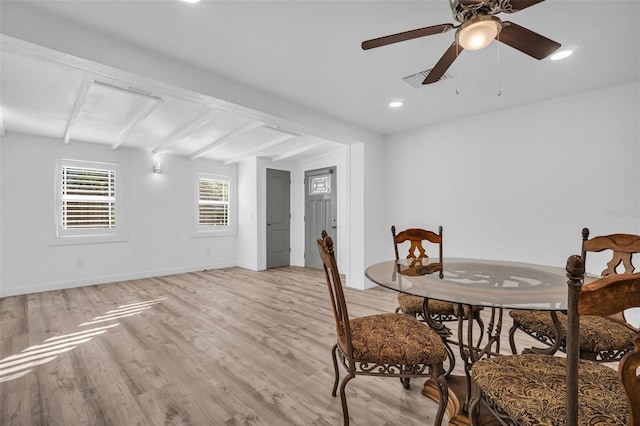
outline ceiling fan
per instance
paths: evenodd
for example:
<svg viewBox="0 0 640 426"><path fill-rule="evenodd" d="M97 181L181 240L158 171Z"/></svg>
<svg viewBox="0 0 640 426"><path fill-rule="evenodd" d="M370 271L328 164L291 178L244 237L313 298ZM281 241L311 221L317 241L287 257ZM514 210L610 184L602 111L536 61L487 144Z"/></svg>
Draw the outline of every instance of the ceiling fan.
<svg viewBox="0 0 640 426"><path fill-rule="evenodd" d="M561 45L556 42L519 25L508 21L503 21L495 15L502 12L507 13L513 13L534 5L545 0L449 0L453 16L461 25L447 24L441 24L408 31L368 40L362 43L362 49L366 50L421 37L448 32L452 29L456 29L456 36L455 40L426 77L422 84L430 84L438 81L463 50L479 50L487 46L494 39L506 44L538 60L545 58L557 50Z"/></svg>

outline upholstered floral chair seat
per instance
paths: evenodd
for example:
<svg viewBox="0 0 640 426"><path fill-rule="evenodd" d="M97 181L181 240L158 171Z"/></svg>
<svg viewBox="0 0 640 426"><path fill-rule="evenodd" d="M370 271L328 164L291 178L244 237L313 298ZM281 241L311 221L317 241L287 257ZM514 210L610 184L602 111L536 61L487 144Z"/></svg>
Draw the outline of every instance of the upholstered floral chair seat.
<svg viewBox="0 0 640 426"><path fill-rule="evenodd" d="M631 341L636 332L621 324L603 317L585 315L580 318L580 346L581 350L590 352L611 351L627 347L631 350ZM534 332L556 338L556 330L549 312L541 311L532 311L512 310L508 314L523 326ZM567 319L566 315L561 314L557 315L562 327L562 340L566 339Z"/></svg>
<svg viewBox="0 0 640 426"><path fill-rule="evenodd" d="M415 316L422 313L423 305L423 298L418 296L408 295L410 294L399 293L397 298L399 306L399 311L409 315ZM428 306L431 314L443 317L454 317L458 315L458 308L457 304L431 299L429 299ZM474 311L479 311L485 309L481 306L474 306Z"/></svg>
<svg viewBox="0 0 640 426"><path fill-rule="evenodd" d="M565 424L566 408L566 358L551 356L527 354L526 355L502 356L482 360L474 364L472 370L472 378L482 391L486 394L498 405L498 409L524 425L548 425L559 426ZM629 409L624 390L615 370L592 361L580 360L579 367L578 425L599 426L627 425L629 421Z"/></svg>
<svg viewBox="0 0 640 426"><path fill-rule="evenodd" d="M410 294L399 293L397 297L400 309L403 313L414 316L419 313L421 314L423 310L423 298L418 296L408 295ZM432 314L441 315L454 315L454 306L451 302L446 302L430 299L428 303L429 309Z"/></svg>
<svg viewBox="0 0 640 426"><path fill-rule="evenodd" d="M361 362L405 364L425 364L434 365L443 362L447 357L444 345L440 336L427 326L414 318L403 314L389 313L355 318L350 320L354 359ZM346 351L346 342L340 338L339 343L342 351Z"/></svg>

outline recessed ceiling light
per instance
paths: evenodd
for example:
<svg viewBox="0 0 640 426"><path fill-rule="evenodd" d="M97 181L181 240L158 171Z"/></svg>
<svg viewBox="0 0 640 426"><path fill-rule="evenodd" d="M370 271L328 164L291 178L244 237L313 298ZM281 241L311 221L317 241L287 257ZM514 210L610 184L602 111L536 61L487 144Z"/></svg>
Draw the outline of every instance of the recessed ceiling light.
<svg viewBox="0 0 640 426"><path fill-rule="evenodd" d="M191 4L197 3L201 0L180 0L187 3L193 3Z"/></svg>
<svg viewBox="0 0 640 426"><path fill-rule="evenodd" d="M570 56L574 53L574 49L565 49L555 53L549 57L550 60L555 61L564 59Z"/></svg>
<svg viewBox="0 0 640 426"><path fill-rule="evenodd" d="M397 108L403 105L403 102L401 101L393 101L389 103L389 107L393 108Z"/></svg>

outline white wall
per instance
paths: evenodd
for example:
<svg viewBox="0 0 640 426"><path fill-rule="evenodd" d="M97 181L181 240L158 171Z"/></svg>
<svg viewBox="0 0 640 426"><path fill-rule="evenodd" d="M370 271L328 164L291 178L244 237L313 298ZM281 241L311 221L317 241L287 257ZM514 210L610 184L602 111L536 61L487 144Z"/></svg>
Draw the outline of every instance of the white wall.
<svg viewBox="0 0 640 426"><path fill-rule="evenodd" d="M258 255L258 223L259 219L258 210L258 201L256 194L258 184L257 167L257 161L255 157L241 162L238 166L238 218L237 251L236 253L238 266L248 269L255 270L259 270Z"/></svg>
<svg viewBox="0 0 640 426"><path fill-rule="evenodd" d="M364 170L362 174L364 194L363 206L364 212L364 257L365 267L393 257L390 228L387 224L386 215L387 198L381 196L384 192L386 178L388 171L385 153L384 144L372 141L364 145ZM370 287L372 283L364 278L364 288Z"/></svg>
<svg viewBox="0 0 640 426"><path fill-rule="evenodd" d="M114 151L108 146L76 142L66 145L58 140L8 132L2 139L1 176L1 269L0 296L4 296L137 278L236 265L236 236L220 237L194 237L194 181L196 171L236 175L236 166L223 166L216 161L199 160L191 162L186 158L174 156L162 156L163 174L152 174L153 157L147 152L122 148ZM118 162L124 164L125 194L125 211L128 221L128 241L111 243L53 246L47 244L47 239L51 235L54 204L54 170L57 159L62 157L96 161Z"/></svg>
<svg viewBox="0 0 640 426"><path fill-rule="evenodd" d="M449 122L391 136L385 143L386 175L385 197L386 215L385 233L392 223L398 228L419 227L432 229L444 225L444 256L514 260L564 266L568 256L580 252L581 228L588 226L593 236L617 232L640 234L639 200L640 196L639 158L640 134L638 122L640 101L640 82ZM603 269L595 256L589 256L587 271L598 273Z"/></svg>

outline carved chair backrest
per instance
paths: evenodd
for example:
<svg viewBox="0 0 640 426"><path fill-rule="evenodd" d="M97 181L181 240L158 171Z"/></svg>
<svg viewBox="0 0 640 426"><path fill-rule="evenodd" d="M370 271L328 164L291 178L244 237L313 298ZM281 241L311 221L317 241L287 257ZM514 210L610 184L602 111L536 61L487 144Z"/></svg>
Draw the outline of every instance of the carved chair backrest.
<svg viewBox="0 0 640 426"><path fill-rule="evenodd" d="M612 250L612 258L607 264L607 268L601 272L601 277L618 274L617 267L623 265L625 274L630 274L634 272L635 268L632 262L632 256L636 253L640 253L640 236L631 234L615 234L599 236L589 239L589 228L583 228L582 233L582 258L586 261L586 256L587 252L601 252L605 250ZM610 318L635 330L638 330L628 322L623 311L610 315Z"/></svg>
<svg viewBox="0 0 640 426"><path fill-rule="evenodd" d="M640 273L634 274L615 274L604 277L586 286L577 286L577 307L576 312L578 320L580 315L591 315L607 317L626 309L640 307ZM638 372L640 368L640 332L634 338L634 350L626 354L619 363L618 368L619 377L624 387L631 411L631 425L640 426L640 377ZM570 326L567 339L574 339L575 348L579 343L579 328ZM568 296L571 300L571 285ZM570 302L569 310L573 309ZM571 325L571 316L568 321ZM577 352L575 358L577 362Z"/></svg>
<svg viewBox="0 0 640 426"><path fill-rule="evenodd" d="M606 250L612 250L613 253L612 258L607 264L607 268L601 272L601 276L605 276L617 273L616 269L621 263L625 269L624 273L628 274L633 273L634 269L632 262L632 256L636 253L640 253L640 236L631 234L615 234L595 237L589 240L589 228L584 228L582 232L583 239L582 248L582 256L586 261L586 252L600 252Z"/></svg>
<svg viewBox="0 0 640 426"><path fill-rule="evenodd" d="M319 254L322 261L330 299L336 324L336 330L338 335L338 339L346 343L347 351L347 355L351 360L353 357L353 351L351 339L351 333L349 320L349 316L340 276L335 256L334 248L334 244L330 236L323 229L321 237L317 242L319 250Z"/></svg>
<svg viewBox="0 0 640 426"><path fill-rule="evenodd" d="M421 265L423 259L425 259L429 257L424 248L423 241L427 241L438 245L439 249L439 261L442 262L442 246L443 248L442 226L439 226L438 232L437 234L432 231L416 228L412 228L404 230L396 234L396 227L392 225L391 230L394 244L395 256L396 260L400 260L398 246L404 242L409 241L410 245L408 250L407 259L412 259L411 266Z"/></svg>

